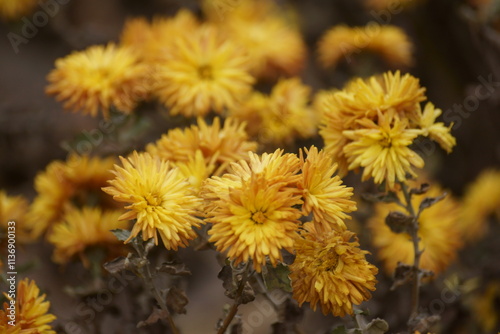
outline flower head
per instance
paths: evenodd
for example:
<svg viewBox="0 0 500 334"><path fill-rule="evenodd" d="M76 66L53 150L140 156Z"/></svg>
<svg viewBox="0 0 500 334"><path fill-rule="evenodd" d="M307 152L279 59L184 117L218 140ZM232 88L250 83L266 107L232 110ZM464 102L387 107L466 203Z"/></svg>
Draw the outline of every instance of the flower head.
<svg viewBox="0 0 500 334"><path fill-rule="evenodd" d="M459 222L460 229L462 230L463 236L466 241L475 241L485 235L488 230L488 217L495 213L500 216L500 171L493 169L487 169L480 174L475 181L467 186L464 197L462 201L461 212L461 218Z"/></svg>
<svg viewBox="0 0 500 334"><path fill-rule="evenodd" d="M268 259L274 267L282 260L281 249L286 249L290 250L296 237L301 212L295 206L301 203L300 196L294 186L298 179L298 159L291 154L283 155L282 151L277 151L272 154L265 154L261 157L251 153L251 162L242 161L232 164L233 172L219 177L214 176L206 181L202 193L207 202L205 210L208 222L213 223L209 232L210 242L214 242L218 251L227 252L228 257L237 264L251 260L256 271L260 272Z"/></svg>
<svg viewBox="0 0 500 334"><path fill-rule="evenodd" d="M342 181L338 175L332 176L336 171L337 166L332 161L331 157L323 150L319 151L316 147L312 146L309 150L305 150L307 157L305 160L301 151L302 178L297 187L302 190L304 200L303 209L305 217L313 212L317 230L321 233L326 233L332 229L343 230L346 228L344 219L349 218L348 213L356 210L356 203L350 199L353 194L353 188L342 185Z"/></svg>
<svg viewBox="0 0 500 334"><path fill-rule="evenodd" d="M456 145L456 139L451 135L450 131L453 124L449 126L445 126L443 122L436 122L436 120L442 113L441 109L435 108L433 104L429 102L425 106L423 112L420 112L420 127L424 130L424 135L435 141L448 153L452 152L452 148Z"/></svg>
<svg viewBox="0 0 500 334"><path fill-rule="evenodd" d="M16 238L16 242L30 242L32 239L26 217L29 205L27 199L22 196L9 196L4 190L0 190L0 233L8 232L9 222L13 221L15 224Z"/></svg>
<svg viewBox="0 0 500 334"><path fill-rule="evenodd" d="M66 161L53 161L46 167L45 171L41 172L36 176L34 186L37 193L28 213L27 219L28 225L32 230L35 237L40 235L50 228L53 223L60 220L68 209L72 207L95 206L100 206L104 208L117 208L116 204L111 197L101 191L101 187L105 186L107 181L113 176L110 170L115 162L115 158L106 158L102 159L97 157L70 155Z"/></svg>
<svg viewBox="0 0 500 334"><path fill-rule="evenodd" d="M155 93L166 106L172 115L181 114L185 116L203 116L212 110L220 114L226 109L234 108L240 100L250 92L254 79L248 72L248 59L244 51L222 36L217 28L205 25L193 31L186 31L174 40L172 52L164 57L157 65Z"/></svg>
<svg viewBox="0 0 500 334"><path fill-rule="evenodd" d="M418 235L420 239L419 248L424 250L421 256L420 267L432 271L437 274L446 268L456 257L458 248L461 247L462 241L460 231L458 227L459 212L457 203L449 195L442 200L422 211L419 217L419 228ZM400 210L399 205L392 203L378 203L375 207L375 215L369 220L368 225L372 233L372 243L378 250L378 257L383 261L387 273L391 275L394 271L398 262L413 264L414 251L412 239L407 233L394 233L385 222L387 215L392 211ZM424 196L435 197L442 195L442 190L437 186L431 188ZM423 198L422 195L413 195L412 200L412 206L417 208Z"/></svg>
<svg viewBox="0 0 500 334"><path fill-rule="evenodd" d="M79 111L95 117L100 110L105 117L109 117L109 111L113 108L125 113L131 113L140 101L146 99L149 93L150 85L148 77L149 69L147 65L140 63L136 53L125 47L120 47L111 43L106 46L92 46L83 51L74 52L66 57L56 60L56 68L51 71L47 77L49 84L46 89L46 94L55 95L58 101L64 101L64 108L74 111Z"/></svg>
<svg viewBox="0 0 500 334"><path fill-rule="evenodd" d="M375 183L379 183L386 182L386 186L390 189L394 189L395 182L404 182L406 179L406 174L417 176L411 167L423 168L424 164L423 159L415 152L409 148L413 141L422 132L417 129L408 129L408 124L407 120L400 120L398 116L393 113L389 113L385 115L379 114L379 125L368 119L360 121L364 128L356 130L346 130L343 133L351 142L344 146L344 153L349 164L348 169L364 168L363 173L362 180L373 178Z"/></svg>
<svg viewBox="0 0 500 334"><path fill-rule="evenodd" d="M338 64L344 57L349 60L353 55L364 51L368 51L378 55L393 67L407 66L412 63L412 53L413 46L408 37L401 28L389 25L379 26L377 30L373 30L371 26L351 28L343 25L339 25L332 28L323 35L318 44L318 51L320 61L324 67L332 67Z"/></svg>
<svg viewBox="0 0 500 334"><path fill-rule="evenodd" d="M211 21L224 29L232 40L245 48L249 53L251 73L257 78L274 79L284 76L293 76L299 74L303 67L306 59L307 53L306 47L298 28L283 14L284 10L275 5L271 0L239 0L236 6L232 6L229 10L221 10L221 6L210 6L214 1L205 1L205 11Z"/></svg>
<svg viewBox="0 0 500 334"><path fill-rule="evenodd" d="M120 157L123 167L115 165L114 173L115 178L109 181L110 186L103 188L103 191L113 196L116 201L129 204L124 208L128 210L119 219L136 220L127 243L141 232L143 240L154 238L155 244L158 244L158 232L166 248L177 250L179 246L183 247L187 246L188 241L197 237L193 227L199 227L202 222L196 217L198 208L201 200L193 194L193 188L177 167L171 168L168 162L164 161L157 157L153 157L148 153L139 153L135 152L127 159Z"/></svg>
<svg viewBox="0 0 500 334"><path fill-rule="evenodd" d="M365 255L369 253L360 249L357 239L350 241L355 235L348 230L338 231L333 230L327 233L317 233L313 226L308 223L306 229L296 241L294 247L296 256L293 264L290 265L291 274L290 275L294 297L301 306L304 302L309 302L312 309L316 311L317 303L321 308L324 315L331 313L336 316L343 316L347 314L353 314L353 304L358 304L371 298L371 291L375 291L377 268L366 261Z"/></svg>
<svg viewBox="0 0 500 334"><path fill-rule="evenodd" d="M189 162L191 158L195 156L197 151L201 151L207 165L214 163L217 169L214 173L218 175L227 168L229 163L243 159L248 159L248 151L255 151L258 143L248 140L248 136L245 130L245 124L237 121L231 118L226 119L221 129L221 121L217 116L211 125L207 124L202 118L198 118L198 124L185 129L176 128L171 130L157 141L153 144L149 144L146 149L151 155L160 157L162 159L174 162Z"/></svg>
<svg viewBox="0 0 500 334"><path fill-rule="evenodd" d="M17 20L30 13L35 7L38 2L34 0L18 0L14 1L8 0L0 0L0 18L7 20Z"/></svg>
<svg viewBox="0 0 500 334"><path fill-rule="evenodd" d="M0 332L8 334L26 334L30 333L51 334L57 333L52 328L50 324L57 318L49 312L50 302L45 300L46 294L40 295L40 290L34 281L26 278L17 283L15 305L15 314L16 320L14 326L9 325L10 318L8 316L11 312L7 309L11 305L10 301L3 304L3 310L0 310Z"/></svg>
<svg viewBox="0 0 500 334"><path fill-rule="evenodd" d="M83 209L72 208L65 213L61 221L54 224L53 228L48 236L48 240L54 247L53 259L56 263L65 264L75 257L79 257L87 268L89 263L86 253L90 248L98 247L106 251L107 258L111 259L123 253L122 245L110 230L117 229L127 229L128 222L119 220L120 215L124 212L117 210L110 210L104 211L99 208L84 207Z"/></svg>

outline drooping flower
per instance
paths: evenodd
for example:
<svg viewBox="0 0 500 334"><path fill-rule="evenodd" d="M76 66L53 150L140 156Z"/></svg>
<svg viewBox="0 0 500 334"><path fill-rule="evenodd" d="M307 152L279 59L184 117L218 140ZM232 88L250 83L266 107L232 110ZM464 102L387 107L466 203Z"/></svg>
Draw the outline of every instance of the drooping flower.
<svg viewBox="0 0 500 334"><path fill-rule="evenodd" d="M251 74L258 78L274 79L284 76L291 76L298 75L304 66L307 54L307 49L297 25L290 21L290 15L284 15L287 9L279 8L274 2L267 0L242 0L225 7L210 0L204 2L204 10L210 20L226 31L230 38L249 51Z"/></svg>
<svg viewBox="0 0 500 334"><path fill-rule="evenodd" d="M7 20L17 20L30 13L36 6L38 2L34 0L18 0L14 1L10 0L0 0L0 18Z"/></svg>
<svg viewBox="0 0 500 334"><path fill-rule="evenodd" d="M29 210L27 218L27 224L32 230L34 237L41 236L54 222L59 221L67 210L72 207L95 206L112 209L117 207L112 198L101 191L101 187L105 186L107 181L114 175L109 171L115 162L114 158L102 158L77 155L73 154L68 157L67 161L53 161L46 167L45 171L41 172L36 176L34 184L37 194Z"/></svg>
<svg viewBox="0 0 500 334"><path fill-rule="evenodd" d="M332 28L323 34L318 44L319 60L324 67L334 67L343 59L350 63L353 57L362 52L370 52L380 56L383 59L392 67L408 66L412 64L412 52L413 46L408 37L402 29L398 27L389 25L376 25L376 29L371 25L363 27L355 27L351 28L344 25L340 25Z"/></svg>
<svg viewBox="0 0 500 334"><path fill-rule="evenodd" d="M316 310L318 302L324 315L331 313L335 316L344 316L348 314L353 314L353 305L357 305L371 298L370 291L374 291L377 281L375 276L379 270L365 259L368 252L360 249L358 241L354 233L347 230L337 231L333 230L327 233L318 233L311 223L307 223L301 237L296 239L294 247L296 256L294 262L289 267L291 272L290 276L294 299L301 305L305 302L309 302L312 309Z"/></svg>
<svg viewBox="0 0 500 334"><path fill-rule="evenodd" d="M124 253L123 245L113 234L110 230L117 229L128 229L128 221L120 221L119 217L124 213L119 210L110 210L104 211L99 208L85 207L81 209L72 208L65 213L60 222L55 223L47 239L54 247L53 259L55 263L66 264L73 258L79 258L87 268L89 265L89 260L85 252L92 248L99 248L104 251L107 259L111 259Z"/></svg>
<svg viewBox="0 0 500 334"><path fill-rule="evenodd" d="M127 212L120 216L120 219L127 220L137 219L126 243L141 232L143 240L154 238L155 244L158 244L158 233L166 248L176 250L180 247L186 247L189 241L197 236L192 227L199 227L202 222L196 217L201 200L194 195L194 189L178 168L170 166L168 162L152 156L148 153L139 153L135 152L127 159L120 157L123 167L116 165L113 173L116 177L109 181L110 186L103 188L103 191L112 196L116 201L129 204L125 207Z"/></svg>
<svg viewBox="0 0 500 334"><path fill-rule="evenodd" d="M353 188L342 185L342 181L338 175L333 176L337 170L337 165L333 163L331 158L324 150L318 151L316 147L312 146L309 150L306 149L307 158L305 159L301 151L302 178L298 184L298 188L302 190L302 194L304 201L302 208L305 216L309 215L312 211L314 215L315 229L320 233L326 233L333 229L338 230L343 230L346 228L344 220L350 217L346 214L356 210L356 203L350 199L353 194Z"/></svg>
<svg viewBox="0 0 500 334"><path fill-rule="evenodd" d="M55 96L58 101L64 101L64 108L76 112L82 112L95 117L100 110L105 118L109 118L109 110L114 109L127 114L132 112L137 105L148 97L151 83L149 78L150 70L148 66L140 62L138 56L130 49L111 43L105 46L92 46L85 50L75 52L65 57L56 60L55 67L47 77L49 84L46 88L46 93Z"/></svg>
<svg viewBox="0 0 500 334"><path fill-rule="evenodd" d="M7 234L10 228L14 228L16 237L16 242L23 243L31 241L33 239L27 224L27 219L26 215L28 210L29 204L26 198L22 196L8 196L5 190L0 190L0 234ZM13 221L13 224L8 223Z"/></svg>
<svg viewBox="0 0 500 334"><path fill-rule="evenodd" d="M46 300L46 294L40 295L40 290L35 281L25 278L17 284L15 303L15 311L12 313L8 308L12 305L10 297L3 305L3 310L0 310L0 332L8 334L28 334L32 333L43 334L56 334L50 323L57 319L54 315L49 313L50 302ZM13 319L9 315L14 314L14 327L8 323Z"/></svg>
<svg viewBox="0 0 500 334"><path fill-rule="evenodd" d="M450 265L457 256L457 250L462 246L462 238L458 227L459 215L459 207L454 199L447 195L445 198L422 211L419 217L419 228L418 235L420 239L419 249L423 250L420 261L420 267L438 274ZM383 261L387 274L392 275L398 262L413 264L414 256L414 251L412 239L406 232L400 233L393 232L385 222L388 214L392 211L400 211L401 207L393 203L377 203L375 207L375 213L368 223L372 236L373 245L378 249L377 256ZM438 197L444 193L439 186L433 186L424 197ZM414 208L418 208L424 196L420 195L412 195L412 204Z"/></svg>
<svg viewBox="0 0 500 334"><path fill-rule="evenodd" d="M466 188L464 197L462 201L461 212L461 218L459 221L459 225L465 240L469 242L477 240L486 234L489 228L488 221L489 216L496 213L500 218L500 170L488 169L482 172L473 183L469 184Z"/></svg>
<svg viewBox="0 0 500 334"><path fill-rule="evenodd" d="M176 128L171 130L154 143L147 145L146 149L151 155L160 157L162 159L174 162L187 162L200 150L207 166L215 162L216 168L213 174L218 175L224 171L230 162L248 158L248 152L257 150L257 143L249 140L247 133L245 131L245 124L237 121L231 118L226 119L221 129L220 119L217 116L209 126L202 118L198 118L198 124L185 129Z"/></svg>
<svg viewBox="0 0 500 334"><path fill-rule="evenodd" d="M277 150L272 154L264 154L260 156L250 153L251 157L250 163L243 161L231 164L232 172L219 177L214 176L206 181L202 193L206 201L205 213L207 217L206 221L212 224L209 241L214 242L218 251L227 252L227 256L237 264L251 260L256 271L261 272L262 268L269 261L274 267L282 258L281 249L290 250L297 235L297 231L301 214L300 210L295 206L301 204L300 195L295 187L298 178L299 162L296 156Z"/></svg>
<svg viewBox="0 0 500 334"><path fill-rule="evenodd" d="M408 123L406 119L400 120L398 116L390 112L385 115L379 114L379 125L368 119L358 121L364 128L356 130L346 130L343 133L351 142L344 146L344 153L349 164L348 169L355 169L363 166L362 181L373 178L375 183L379 183L386 182L386 186L390 189L394 189L395 182L405 182L407 173L415 177L416 175L412 167L421 168L425 165L422 158L409 147L415 138L422 133L419 129L408 129Z"/></svg>
<svg viewBox="0 0 500 334"><path fill-rule="evenodd" d="M183 34L176 37L173 43L172 52L165 56L157 65L154 91L160 100L169 110L172 115L181 114L188 117L197 116L203 116L212 111L220 113L229 108L233 108L250 92L254 79L248 72L248 58L244 50L238 47L229 40L223 37L221 32L213 26L204 25L193 31L187 31Z"/></svg>

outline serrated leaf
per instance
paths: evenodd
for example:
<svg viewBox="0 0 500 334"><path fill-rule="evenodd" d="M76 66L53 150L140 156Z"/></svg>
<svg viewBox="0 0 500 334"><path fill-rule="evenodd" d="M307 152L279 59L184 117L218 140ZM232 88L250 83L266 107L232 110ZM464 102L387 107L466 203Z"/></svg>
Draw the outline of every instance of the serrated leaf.
<svg viewBox="0 0 500 334"><path fill-rule="evenodd" d="M115 236L118 240L122 241L126 241L130 236L130 232L129 230L121 229L114 229L110 231L115 235Z"/></svg>
<svg viewBox="0 0 500 334"><path fill-rule="evenodd" d="M267 271L262 273L263 278L265 286L269 290L277 289L281 289L287 292L291 292L292 291L290 278L289 277L290 271L288 266L280 263L275 267L267 266Z"/></svg>
<svg viewBox="0 0 500 334"><path fill-rule="evenodd" d="M105 270L112 274L117 274L120 272L129 268L129 262L128 258L122 257L118 257L106 263L105 262L103 266Z"/></svg>
<svg viewBox="0 0 500 334"><path fill-rule="evenodd" d="M410 195L414 194L419 195L426 193L429 190L430 186L428 183L424 183L420 185L420 188L414 188L410 189Z"/></svg>
<svg viewBox="0 0 500 334"><path fill-rule="evenodd" d="M225 290L225 295L231 299L240 298L240 303L243 304L249 303L255 299L255 294L251 286L248 281L245 284L242 291L240 296L238 296L238 290L242 279L241 274L236 274L233 270L230 265L225 265L218 274L218 278L223 281L223 286Z"/></svg>
<svg viewBox="0 0 500 334"><path fill-rule="evenodd" d="M162 263L160 266L156 267L156 271L159 272L164 272L174 276L187 276L191 275L191 273L184 263Z"/></svg>
<svg viewBox="0 0 500 334"><path fill-rule="evenodd" d="M373 319L370 323L368 323L363 332L363 333L370 334L382 334L386 333L389 329L389 326L385 320L379 318L375 318L377 319Z"/></svg>
<svg viewBox="0 0 500 334"><path fill-rule="evenodd" d="M403 213L399 211L392 211L386 216L385 221L386 225L390 228L392 232L397 233L402 233L411 231L411 226L412 228L414 218Z"/></svg>
<svg viewBox="0 0 500 334"><path fill-rule="evenodd" d="M157 322L162 319L167 319L168 313L158 308L154 308L153 312L150 315L146 320L142 321L141 321L137 324L137 328L140 328L155 324Z"/></svg>
<svg viewBox="0 0 500 334"><path fill-rule="evenodd" d="M424 198L420 204L419 209L420 212L429 207L440 201L446 197L447 195L447 193L446 192L441 195L436 197L428 197Z"/></svg>
<svg viewBox="0 0 500 334"><path fill-rule="evenodd" d="M180 314L186 314L186 310L185 306L187 305L189 301L184 291L175 286L173 286L168 290L166 298L167 305L169 309L175 313Z"/></svg>

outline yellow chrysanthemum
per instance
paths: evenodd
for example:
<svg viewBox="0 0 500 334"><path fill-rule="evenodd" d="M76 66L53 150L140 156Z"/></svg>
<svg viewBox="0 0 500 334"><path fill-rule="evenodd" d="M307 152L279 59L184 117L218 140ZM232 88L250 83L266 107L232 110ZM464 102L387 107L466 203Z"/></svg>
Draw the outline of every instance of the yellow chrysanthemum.
<svg viewBox="0 0 500 334"><path fill-rule="evenodd" d="M290 276L294 299L301 305L305 302L309 302L312 309L316 310L318 302L324 315L331 313L335 316L344 316L348 314L353 314L353 304L357 305L371 298L370 291L374 291L377 282L375 276L378 271L376 267L366 261L365 255L369 253L360 249L358 241L354 233L347 230L341 231L333 230L327 233L319 233L308 223L305 228L309 231L302 233L301 237L296 239L294 247L296 256L293 264L290 265ZM353 237L355 241L350 241Z"/></svg>
<svg viewBox="0 0 500 334"><path fill-rule="evenodd" d="M420 267L438 274L451 264L456 257L458 248L461 247L462 241L460 231L457 225L459 218L459 209L455 200L448 195L442 200L422 211L419 220L419 249L423 250L420 261ZM392 211L401 211L401 207L393 203L378 203L375 207L375 215L369 220L368 225L372 233L372 243L378 250L378 258L383 261L387 274L392 275L399 261L412 265L414 258L414 251L412 239L407 233L394 233L385 222L387 215ZM442 195L443 191L438 186L434 186L424 195L412 195L412 206L417 209L424 197L436 197Z"/></svg>
<svg viewBox="0 0 500 334"><path fill-rule="evenodd" d="M0 0L0 18L7 20L17 20L30 13L34 9L38 2L39 1L33 0Z"/></svg>
<svg viewBox="0 0 500 334"><path fill-rule="evenodd" d="M141 63L136 54L126 47L118 47L111 43L106 46L92 46L83 51L74 52L66 57L56 60L55 69L50 72L47 78L50 84L46 87L46 93L55 96L58 101L64 101L64 108L75 112L80 111L95 117L100 110L107 119L110 109L114 108L120 112L131 113L139 102L147 98L150 90L149 76L149 67Z"/></svg>
<svg viewBox="0 0 500 334"><path fill-rule="evenodd" d="M0 234L6 234L9 226L14 226L15 230L16 242L28 242L33 240L27 225L27 219L26 215L28 210L29 204L26 198L22 196L9 196L4 190L0 190ZM14 222L15 225L9 224L9 222ZM6 247L1 249L7 249Z"/></svg>
<svg viewBox="0 0 500 334"><path fill-rule="evenodd" d="M52 314L48 313L50 306L50 302L45 300L46 294L40 295L40 290L34 281L26 278L17 283L15 303L15 312L13 313L7 308L11 305L10 299L4 303L3 310L0 310L0 332L8 334L56 334L50 324L57 318ZM14 319L15 326L11 326L8 322ZM9 317L12 313L14 317Z"/></svg>
<svg viewBox="0 0 500 334"><path fill-rule="evenodd" d="M424 167L424 161L418 154L409 148L415 138L421 134L421 130L415 129L408 129L408 119L400 120L398 116L390 112L385 115L379 114L379 125L368 119L358 121L364 128L357 130L346 130L343 133L351 142L344 147L344 153L349 164L348 168L352 170L360 167L364 167L362 181L373 178L375 183L381 183L386 182L386 187L393 190L396 182L404 182L406 179L406 173L416 177L413 167L420 168Z"/></svg>
<svg viewBox="0 0 500 334"><path fill-rule="evenodd" d="M140 58L147 62L154 64L159 61L164 57L172 52L174 45L174 40L173 36L184 34L188 31L192 31L198 28L200 24L193 13L185 9L181 9L174 17L168 18L157 17L153 19L151 23L142 17L130 19L126 21L120 39L121 44L135 50Z"/></svg>
<svg viewBox="0 0 500 334"><path fill-rule="evenodd" d="M500 283L497 281L493 281L486 285L485 289L478 295L472 299L472 313L475 319L480 326L484 333L493 333L500 327L500 315L498 311L498 301L500 297Z"/></svg>
<svg viewBox="0 0 500 334"><path fill-rule="evenodd" d="M408 66L412 64L412 52L413 46L405 32L399 27L387 25L383 26L377 25L374 31L373 26L357 27L351 28L343 25L332 27L323 35L318 43L319 60L324 67L334 67L344 58L350 63L353 57L360 52L367 51L378 55L393 67Z"/></svg>
<svg viewBox="0 0 500 334"><path fill-rule="evenodd" d="M240 100L250 92L254 79L248 72L248 58L243 50L235 45L230 40L223 38L221 33L214 27L205 25L194 31L186 31L173 41L173 49L171 53L165 56L156 68L156 77L155 92L161 101L169 108L169 112L173 115L181 114L185 116L203 116L211 111L221 113L228 108L234 108Z"/></svg>
<svg viewBox="0 0 500 334"><path fill-rule="evenodd" d="M258 92L254 92L247 101L237 108L229 111L230 115L244 121L249 121L247 127L250 133L254 134L262 143L278 145L289 144L296 138L308 138L315 134L319 120L314 111L309 105L311 87L304 85L298 78L282 79L274 86L270 95L266 96Z"/></svg>
<svg viewBox="0 0 500 334"><path fill-rule="evenodd" d="M113 234L110 230L117 229L128 229L128 222L119 220L120 215L124 212L117 210L112 210L104 211L99 208L85 207L81 209L72 209L67 211L60 222L55 223L51 231L48 236L48 240L54 247L53 259L56 263L65 264L75 257L79 258L87 268L89 263L86 253L89 249L96 247L106 250L106 257L110 259L122 254L124 250L123 245Z"/></svg>
<svg viewBox="0 0 500 334"><path fill-rule="evenodd" d="M202 221L196 218L201 199L193 195L194 189L178 168L171 168L168 162L152 156L148 153L139 153L135 152L127 159L120 157L123 167L115 165L115 178L109 181L110 186L102 189L113 197L116 201L130 204L124 207L129 211L122 215L120 219L130 220L137 219L127 243L141 232L143 240L154 238L155 244L158 244L158 232L166 248L176 250L180 247L186 247L188 242L197 236L192 227L199 227Z"/></svg>
<svg viewBox="0 0 500 334"><path fill-rule="evenodd" d="M339 176L333 176L337 169L337 165L333 163L331 157L327 155L325 151L318 151L317 147L312 146L309 150L305 149L308 158L304 159L301 151L302 177L298 184L298 188L302 190L302 194L304 201L302 208L305 216L309 215L312 211L314 215L314 220L316 224L316 230L320 233L326 233L333 229L338 230L342 230L346 229L344 219L351 218L346 214L356 210L356 203L350 199L353 194L353 188L342 185L342 181Z"/></svg>
<svg viewBox="0 0 500 334"><path fill-rule="evenodd" d="M442 109L435 108L433 104L429 102L425 106L423 112L420 112L421 115L420 120L420 126L424 131L423 135L435 141L445 150L449 153L453 150L452 149L456 144L456 139L451 135L450 131L453 124L450 124L450 126L446 127L443 122L436 122L436 120L442 113Z"/></svg>
<svg viewBox="0 0 500 334"><path fill-rule="evenodd" d="M284 10L279 8L270 0L242 0L227 9L209 0L205 4L205 12L211 20L227 32L230 38L244 47L249 53L251 64L251 73L258 78L275 79L284 76L293 76L299 74L304 65L307 54L307 49L298 28L283 14Z"/></svg>
<svg viewBox="0 0 500 334"><path fill-rule="evenodd" d="M466 241L475 241L485 235L488 230L488 217L496 212L500 216L500 170L489 169L482 172L473 183L467 186L461 208L461 218L459 222L460 229L462 230L463 236Z"/></svg>
<svg viewBox="0 0 500 334"><path fill-rule="evenodd" d="M174 162L173 165L178 167L183 176L186 178L196 191L197 194L201 189L203 183L207 178L211 176L215 168L215 164L213 159L207 163L205 159L201 150L197 149L193 157L192 155L187 162L182 161ZM217 156L213 156L214 159Z"/></svg>
<svg viewBox="0 0 500 334"><path fill-rule="evenodd" d="M187 162L200 150L204 158L207 165L215 162L217 170L213 174L218 175L224 171L230 162L248 158L247 152L257 150L257 143L248 140L248 136L245 130L245 124L237 121L231 118L226 119L221 129L220 119L217 116L209 126L202 118L198 118L198 125L193 125L189 128L184 129L176 128L171 130L166 134L162 135L161 139L152 144L147 145L146 150L152 155L174 162Z"/></svg>
<svg viewBox="0 0 500 334"><path fill-rule="evenodd" d="M299 162L296 156L289 154L283 155L283 152L278 150L272 154L265 154L260 157L252 153L251 163L244 161L232 164L233 172L219 177L213 177L205 182L202 194L206 201L205 211L208 222L213 223L209 232L210 242L214 242L218 251L227 252L227 256L237 264L251 260L256 271L260 272L268 259L273 266L282 260L281 249L290 250L296 237L301 213L295 206L301 204L300 194L294 186L298 180L298 174Z"/></svg>
<svg viewBox="0 0 500 334"><path fill-rule="evenodd" d="M27 219L30 227L35 237L44 233L54 222L59 221L67 210L72 207L94 206L98 205L104 208L116 208L116 204L111 197L105 194L101 191L101 187L105 186L107 181L112 178L113 174L109 171L113 166L115 162L115 158L107 158L103 159L96 157L70 155L66 162L60 161L54 161L47 166L46 170L38 174L35 179L34 186L38 194L35 198L30 208Z"/></svg>

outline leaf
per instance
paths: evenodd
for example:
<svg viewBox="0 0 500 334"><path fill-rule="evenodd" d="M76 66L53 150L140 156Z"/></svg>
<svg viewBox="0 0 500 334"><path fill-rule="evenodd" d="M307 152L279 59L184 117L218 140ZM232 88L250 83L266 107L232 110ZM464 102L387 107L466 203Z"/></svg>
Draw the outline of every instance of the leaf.
<svg viewBox="0 0 500 334"><path fill-rule="evenodd" d="M155 268L157 272L162 272L167 273L174 276L187 276L191 275L191 273L184 263L171 263L165 262L167 263L163 263L159 266Z"/></svg>
<svg viewBox="0 0 500 334"><path fill-rule="evenodd" d="M429 190L430 186L428 183L424 183L420 185L420 188L411 188L410 191L410 195L416 194L414 195L420 195L425 193Z"/></svg>
<svg viewBox="0 0 500 334"><path fill-rule="evenodd" d="M225 265L218 274L218 278L223 281L223 286L225 290L225 295L231 299L240 298L240 303L243 304L249 303L255 299L255 294L251 286L248 281L245 284L242 291L240 296L238 296L238 289L239 289L242 277L241 274L236 274L230 265Z"/></svg>
<svg viewBox="0 0 500 334"><path fill-rule="evenodd" d="M392 232L397 233L402 233L411 231L414 219L412 216L409 216L399 211L392 211L385 217L385 223L388 225Z"/></svg>
<svg viewBox="0 0 500 334"><path fill-rule="evenodd" d="M373 319L370 323L368 323L363 332L363 333L370 334L382 334L386 333L389 329L389 326L385 320L379 318L375 318L377 319Z"/></svg>
<svg viewBox="0 0 500 334"><path fill-rule="evenodd" d="M336 328L332 330L331 334L347 334L347 330L345 326L341 325L343 326L336 327Z"/></svg>
<svg viewBox="0 0 500 334"><path fill-rule="evenodd" d="M413 266L399 262L398 262L394 275L394 281L392 286L391 286L390 290L394 290L400 286L410 282L413 278Z"/></svg>
<svg viewBox="0 0 500 334"><path fill-rule="evenodd" d="M114 229L110 231L115 235L115 236L118 240L122 241L126 241L130 236L130 232L129 230L121 229Z"/></svg>
<svg viewBox="0 0 500 334"><path fill-rule="evenodd" d="M122 271L128 269L129 269L130 262L128 258L121 256L123 257L118 257L110 261L103 264L104 269L110 273L113 274L117 274Z"/></svg>
<svg viewBox="0 0 500 334"><path fill-rule="evenodd" d="M392 192L387 192L389 193L380 193L376 194L366 193L362 194L362 198L370 202L375 202L394 203L399 202L399 198L397 197L396 193Z"/></svg>
<svg viewBox="0 0 500 334"><path fill-rule="evenodd" d="M419 212L421 212L425 209L431 206L445 198L447 195L447 193L446 192L441 195L436 197L428 197L424 198L420 204L419 208Z"/></svg>
<svg viewBox="0 0 500 334"><path fill-rule="evenodd" d="M177 314L186 314L186 311L185 306L188 304L189 300L186 295L184 291L175 286L172 286L168 291L166 298L167 305L170 310Z"/></svg>
<svg viewBox="0 0 500 334"><path fill-rule="evenodd" d="M167 319L168 315L168 313L158 308L154 308L153 311L147 319L143 321L141 321L137 324L137 328L140 328L155 324L157 322L162 319Z"/></svg>
<svg viewBox="0 0 500 334"><path fill-rule="evenodd" d="M262 272L262 276L267 290L281 289L287 292L291 292L292 291L290 278L289 277L290 271L288 266L284 264L280 263L275 268L270 265L266 266L267 270Z"/></svg>

